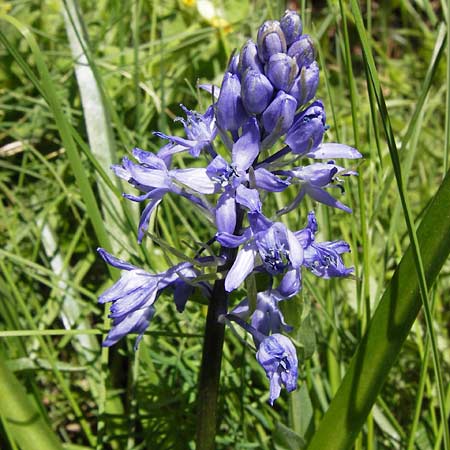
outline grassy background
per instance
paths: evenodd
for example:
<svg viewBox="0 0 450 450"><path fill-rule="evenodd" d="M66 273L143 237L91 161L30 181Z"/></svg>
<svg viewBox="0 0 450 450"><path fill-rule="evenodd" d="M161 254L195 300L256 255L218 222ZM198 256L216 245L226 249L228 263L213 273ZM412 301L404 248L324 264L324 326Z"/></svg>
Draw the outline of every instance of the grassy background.
<svg viewBox="0 0 450 450"><path fill-rule="evenodd" d="M151 135L153 130L179 134L180 126L172 121L180 112L179 103L202 112L208 105L208 95L197 92L196 81L219 83L230 52L256 33L258 25L267 18L277 18L286 8L285 2L216 1L212 15L204 1L122 1L79 2L80 21L86 32L85 49L92 80L78 84L66 29L77 25L70 1L14 1L1 4L0 12L15 20L1 20L0 75L0 321L1 383L5 390L25 388L29 405L55 432L66 448L179 449L193 448L196 388L206 307L192 301L183 315L177 314L169 296L159 299L156 317L136 354L132 349L133 337L108 352L100 347L101 332L107 328L104 311L96 303L97 294L111 284L111 276L94 251L99 244L115 249L120 256L158 272L178 259L159 239L190 257L196 252L191 243L210 239L212 228L182 200L171 198L160 207L150 231L159 237L158 244L147 239L142 250L135 244L137 211L127 207L107 167L136 146L156 151L163 143ZM325 101L330 127L327 139L356 145L366 158L357 167L359 179L348 180L342 201L354 207L354 215L318 208L322 239L348 239L353 250L346 263L355 266L356 279L329 282L305 275L298 340L302 344L301 381L294 409L284 394L273 409L269 406L266 377L254 358L231 333L227 333L220 408L222 419L217 440L217 449L288 448L284 426L294 428L306 441L312 436L339 385L357 345L384 290L409 243L409 239L383 127L386 118L374 111L374 96L366 83L367 66L348 2L303 1L286 5L301 10L305 30L315 38L321 63L321 83L318 96ZM433 0L360 3L397 144L412 216L418 224L446 172L447 79L445 29L446 5ZM440 449L442 434L439 401L424 318L420 314L354 447L358 449ZM447 264L430 292L436 343L449 402L449 268ZM16 430L0 411L0 448L34 448L18 442ZM302 228L311 203L284 218L293 229ZM99 106L103 121L90 133L89 111ZM83 102L79 93L95 86L101 102ZM287 201L288 193L274 197L274 208ZM237 302L245 293L237 292L231 301ZM15 387L11 373L20 381ZM71 12L64 21L63 10Z"/></svg>

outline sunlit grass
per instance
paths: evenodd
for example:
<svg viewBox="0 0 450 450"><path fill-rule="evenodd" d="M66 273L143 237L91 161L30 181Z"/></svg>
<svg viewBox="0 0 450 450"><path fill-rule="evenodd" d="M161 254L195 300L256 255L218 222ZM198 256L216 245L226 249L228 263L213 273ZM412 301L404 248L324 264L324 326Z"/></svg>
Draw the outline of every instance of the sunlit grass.
<svg viewBox="0 0 450 450"><path fill-rule="evenodd" d="M8 448L70 448L70 444L93 448L133 449L146 448L194 449L196 388L206 307L194 300L180 316L168 296L160 298L158 312L136 355L132 349L132 338L108 352L100 347L100 339L109 324L95 298L114 278L94 253L98 245L113 249L156 272L179 258L161 240L192 258L196 242L209 240L212 230L187 203L171 197L160 209L149 230L156 240L141 247L136 244L137 213L120 197L121 189L107 167L137 146L156 151L163 143L151 134L155 130L178 134L182 128L172 120L181 113L179 102L192 109L204 110L211 98L196 89L196 81L219 83L230 52L249 38L264 19L278 17L286 7L282 2L243 2L235 1L214 2L214 17L205 15L204 2L98 2L97 7L82 3L80 19L88 34L82 46L102 103L104 119L99 147L95 148L85 120L90 106L79 95L91 86L76 83L74 57L65 32L71 20L65 22L58 3L47 6L17 1L0 8L1 55L0 76L0 347L2 357L0 386L10 395L0 398L0 440ZM222 376L221 423L217 438L217 449L300 449L318 430L327 430L321 421L331 402L336 417L347 415L345 398L332 403L357 346L368 328L385 291L419 224L425 226L427 248L421 248L402 279L406 290L432 270L429 250L440 241L440 258L445 260L449 250L445 233L450 205L443 200L432 224L427 210L447 171L450 115L445 100L449 80L446 70L446 3L401 1L395 2L298 2L306 29L316 40L321 68L320 96L325 101L330 127L326 139L356 145L365 158L355 166L360 178L347 181L343 201L353 207L354 214L324 210L311 203L283 218L294 230L303 227L308 209L319 210L322 239L346 239L353 247L347 263L355 266L355 279L324 282L305 274L304 287L295 312L286 312L301 324L295 339L302 345L301 382L291 404L285 394L273 409L268 404L267 379L254 359L232 333L227 333ZM391 370L378 380L386 380L371 412L353 446L358 449L430 449L449 448L441 411L449 408L449 268L446 264L432 288L422 283L422 295L429 312L419 315ZM25 420L28 413L40 417L36 425L13 423L3 411L12 411L22 402L15 419ZM231 301L238 303L244 291L234 294ZM354 23L360 6L362 22ZM107 162L101 162L101 151L108 154ZM359 375L354 364L349 374ZM386 314L374 320L389 320Z"/></svg>

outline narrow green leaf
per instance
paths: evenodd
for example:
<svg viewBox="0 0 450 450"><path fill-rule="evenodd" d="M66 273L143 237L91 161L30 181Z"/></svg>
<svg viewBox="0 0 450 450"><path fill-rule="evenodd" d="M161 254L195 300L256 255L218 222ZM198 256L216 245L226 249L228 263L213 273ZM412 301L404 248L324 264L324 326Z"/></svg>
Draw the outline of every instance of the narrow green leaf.
<svg viewBox="0 0 450 450"><path fill-rule="evenodd" d="M275 448L278 450L301 450L305 448L305 441L295 432L280 422L278 422L274 433Z"/></svg>
<svg viewBox="0 0 450 450"><path fill-rule="evenodd" d="M415 273L414 255L410 246L396 270L392 279L384 294L364 336L351 362L339 389L309 445L307 450L347 450L355 440L365 421L387 376L390 369L394 363L422 305L420 296L419 283ZM420 245L427 283L431 287L450 253L450 173L448 173L431 203L418 230L417 234Z"/></svg>

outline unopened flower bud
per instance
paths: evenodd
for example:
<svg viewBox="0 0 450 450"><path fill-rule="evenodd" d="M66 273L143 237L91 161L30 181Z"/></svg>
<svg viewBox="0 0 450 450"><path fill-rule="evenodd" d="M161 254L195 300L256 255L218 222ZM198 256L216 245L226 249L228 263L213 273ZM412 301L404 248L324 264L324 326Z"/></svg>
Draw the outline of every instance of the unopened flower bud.
<svg viewBox="0 0 450 450"><path fill-rule="evenodd" d="M268 78L276 88L287 92L291 87L299 70L295 60L284 53L277 53L272 55L266 65L265 71Z"/></svg>
<svg viewBox="0 0 450 450"><path fill-rule="evenodd" d="M319 67L317 63L313 62L310 66L302 68L299 76L295 80L289 92L297 101L299 106L301 106L313 99L316 93L319 82Z"/></svg>
<svg viewBox="0 0 450 450"><path fill-rule="evenodd" d="M240 53L239 66L239 70L242 76L248 68L249 69L255 70L263 74L263 66L260 59L259 60L257 45L250 39L242 48Z"/></svg>
<svg viewBox="0 0 450 450"><path fill-rule="evenodd" d="M242 81L242 87L241 94L243 103L245 108L249 114L258 114L263 112L269 104L273 95L273 86L266 76L258 72L259 71L248 69L245 74Z"/></svg>
<svg viewBox="0 0 450 450"><path fill-rule="evenodd" d="M284 33L286 40L288 46L300 37L302 33L302 24L300 16L296 12L289 10L287 10L281 19L280 24L281 28Z"/></svg>
<svg viewBox="0 0 450 450"><path fill-rule="evenodd" d="M292 126L288 131L285 142L291 148L292 153L302 155L314 150L321 144L326 127L326 117L323 105L321 101L316 101L305 110L298 114Z"/></svg>
<svg viewBox="0 0 450 450"><path fill-rule="evenodd" d="M216 116L219 127L225 130L235 130L239 129L248 117L243 106L241 98L241 85L237 75L227 72L226 71L221 87L219 97L216 104Z"/></svg>
<svg viewBox="0 0 450 450"><path fill-rule="evenodd" d="M287 49L286 39L278 21L266 21L259 29L257 38L258 50L258 54L261 61L265 62L269 60L270 56L276 53L285 53Z"/></svg>
<svg viewBox="0 0 450 450"><path fill-rule="evenodd" d="M300 69L305 66L307 67L313 63L315 59L315 50L313 42L309 35L303 35L289 47L287 54L295 59Z"/></svg>
<svg viewBox="0 0 450 450"><path fill-rule="evenodd" d="M228 65L227 70L229 72L236 75L239 75L239 54L237 53L235 53L231 55Z"/></svg>
<svg viewBox="0 0 450 450"><path fill-rule="evenodd" d="M287 132L292 125L297 107L297 103L294 97L291 96L280 90L275 98L263 113L262 120L264 127L267 133L270 133L275 130L278 135L280 136Z"/></svg>

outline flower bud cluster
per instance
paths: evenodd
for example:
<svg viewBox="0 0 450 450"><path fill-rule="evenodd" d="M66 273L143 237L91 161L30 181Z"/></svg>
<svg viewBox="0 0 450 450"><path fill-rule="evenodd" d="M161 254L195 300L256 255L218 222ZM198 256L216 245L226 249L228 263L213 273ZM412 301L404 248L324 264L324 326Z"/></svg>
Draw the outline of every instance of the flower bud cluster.
<svg viewBox="0 0 450 450"><path fill-rule="evenodd" d="M215 226L208 244L201 247L193 259L179 263L162 273L152 274L116 258L100 249L100 254L106 262L123 270L122 278L99 298L101 302L111 302L111 316L114 325L103 345L111 345L129 333L138 333L138 342L155 312L155 303L162 291L173 290L176 308L181 312L194 289L199 289L209 300L213 289L202 276L205 265L225 265L230 269L226 272L224 287L227 293L240 289L248 275L264 272L270 281L257 295L256 310L251 311L246 298L223 317L227 322L234 321L252 335L257 349L256 357L270 379L270 403L278 397L283 385L289 391L295 389L297 376L297 359L294 345L282 332L291 331L278 306L280 301L288 301L301 290L304 269L321 278L346 277L353 271L344 265L341 254L351 251L349 245L341 240L316 242L318 227L314 212L309 212L304 229L290 231L277 217L298 207L305 195L315 201L348 212L352 210L329 193L329 188L342 187L343 177L357 174L335 163L335 159L354 159L362 157L357 150L343 144L322 142L327 128L324 104L319 100L314 101L319 81L319 71L312 39L303 32L301 20L296 12L287 11L279 21L267 21L259 28L256 42L250 40L231 58L220 87L205 85L201 86L216 98L203 115L183 107L187 119L179 119L184 127L185 137L164 134L158 131L154 135L168 142L155 154L139 149L132 150L135 162L125 157L120 165L113 166L114 173L140 191L139 195L123 194L129 201L145 203L138 229L138 242L143 240L152 216L167 193L175 194L189 202ZM290 189L295 199L276 213L268 211L264 201L269 195ZM202 158L203 166L176 168L175 163L180 152L188 152L192 158ZM216 242L217 254L200 258L201 252ZM218 152L218 145L222 145L226 151Z"/></svg>
<svg viewBox="0 0 450 450"><path fill-rule="evenodd" d="M257 42L250 40L242 47L239 53L232 58L222 83L217 104L217 123L222 130L236 131L250 116L256 116L263 126L261 130L263 138L272 135L268 142L272 142L286 133L294 122L296 111L314 98L319 82L319 69L315 57L314 45L309 35L303 34L300 17L294 11L287 11L280 21L267 21L258 30Z"/></svg>

